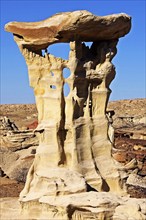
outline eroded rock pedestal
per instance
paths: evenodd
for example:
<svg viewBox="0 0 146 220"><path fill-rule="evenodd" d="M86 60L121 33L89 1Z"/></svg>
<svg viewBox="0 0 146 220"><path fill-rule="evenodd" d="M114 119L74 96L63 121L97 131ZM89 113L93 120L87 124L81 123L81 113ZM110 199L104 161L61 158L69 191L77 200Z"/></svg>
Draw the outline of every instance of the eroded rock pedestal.
<svg viewBox="0 0 146 220"><path fill-rule="evenodd" d="M111 91L109 86L115 75L115 68L112 63L112 59L115 55L117 51L116 46L119 38L122 37L129 32L131 24L130 17L125 14L112 15L103 17L95 16L86 11L74 11L76 12L61 13L41 22L28 23L22 22L11 22L6 25L6 30L14 34L14 38L20 49L27 63L30 83L34 90L38 112L38 118L39 124L35 131L39 139L39 144L34 161L28 173L27 179L24 190L20 193L20 199L23 209L29 210L35 205L40 207L45 205L52 216L55 211L55 206L58 213L56 216L66 216L65 218L81 219L87 211L87 220L98 212L92 204L92 197L90 191L94 190L98 192L105 191L109 191L122 196L126 191L123 181L111 155L111 149L113 144L109 136L110 124L106 112L106 108ZM64 60L49 53L49 45L62 42L70 43L70 50L68 60ZM68 84L70 91L67 97L64 96L64 83ZM63 69L67 67L71 75L67 78L63 78ZM76 211L76 200L83 197L89 198L82 201ZM83 42L93 42L90 48ZM61 204L56 201L61 201L66 204L62 210ZM79 214L74 214L80 207L82 207ZM93 206L90 211L86 206ZM44 49L46 54L41 53ZM69 202L65 202L67 197ZM69 208L72 203L73 208Z"/></svg>

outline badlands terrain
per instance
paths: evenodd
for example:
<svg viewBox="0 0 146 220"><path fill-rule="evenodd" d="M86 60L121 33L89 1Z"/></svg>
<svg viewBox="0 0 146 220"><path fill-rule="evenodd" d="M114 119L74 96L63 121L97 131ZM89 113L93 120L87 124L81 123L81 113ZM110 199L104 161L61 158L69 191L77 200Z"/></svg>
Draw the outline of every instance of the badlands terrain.
<svg viewBox="0 0 146 220"><path fill-rule="evenodd" d="M26 104L16 105L10 104L12 105L0 105L0 137L1 141L0 178L0 197L17 197L24 186L26 175L35 155L38 142L37 138L33 132L37 125L37 112L35 104ZM115 130L115 145L112 151L113 156L117 162L125 166L126 174L125 178L129 193L131 197L142 198L146 198L146 99L135 99L133 100L123 100L110 102L108 106L108 110L114 112L113 119L113 126Z"/></svg>

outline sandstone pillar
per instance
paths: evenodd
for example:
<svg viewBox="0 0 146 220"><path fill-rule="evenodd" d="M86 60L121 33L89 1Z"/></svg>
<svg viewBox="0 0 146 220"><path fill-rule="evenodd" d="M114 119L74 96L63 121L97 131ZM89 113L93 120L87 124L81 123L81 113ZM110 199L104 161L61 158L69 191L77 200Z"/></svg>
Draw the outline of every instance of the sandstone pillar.
<svg viewBox="0 0 146 220"><path fill-rule="evenodd" d="M72 12L58 14L44 21L31 23L19 22L11 22L6 25L6 30L14 34L14 38L20 49L24 57L27 64L30 83L34 90L38 112L38 126L35 131L38 135L39 139L39 144L34 161L28 174L24 190L21 192L20 199L23 203L36 200L40 201L45 196L54 196L67 195L87 192L93 190L98 191L110 191L120 195L124 193L122 180L119 172L111 155L112 144L108 135L109 124L106 114L107 105L111 91L109 87L111 82L115 76L115 68L112 62L113 57L116 56L118 39L128 33L130 29L130 17L125 14L112 15L101 17L93 15L86 11L76 11ZM70 43L70 51L68 60L64 60L49 53L49 45L61 42ZM70 92L65 98L63 90L65 82L69 84ZM63 68L68 68L71 75L67 78L63 77ZM92 42L91 47L86 46L85 42ZM42 50L46 50L44 56Z"/></svg>

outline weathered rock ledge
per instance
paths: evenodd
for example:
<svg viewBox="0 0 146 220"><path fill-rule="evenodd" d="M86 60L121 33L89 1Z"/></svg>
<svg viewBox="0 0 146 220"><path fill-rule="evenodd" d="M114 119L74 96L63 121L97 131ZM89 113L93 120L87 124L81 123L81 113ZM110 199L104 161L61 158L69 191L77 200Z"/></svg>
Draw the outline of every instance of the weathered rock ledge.
<svg viewBox="0 0 146 220"><path fill-rule="evenodd" d="M137 199L125 197L119 197L113 194L104 192L96 193L98 192L87 192L89 193L74 194L70 195L53 197L54 196L45 196L39 199L39 201L31 201L26 203L22 203L22 210L20 209L21 205L18 201L18 198L1 198L1 219L10 219L8 220L17 219L34 219L43 220L47 219L64 220L98 219L104 219L123 220L128 219L137 220L139 219L144 220L146 217L146 201L143 199ZM29 211L27 210L29 205ZM9 212L7 211L9 208Z"/></svg>

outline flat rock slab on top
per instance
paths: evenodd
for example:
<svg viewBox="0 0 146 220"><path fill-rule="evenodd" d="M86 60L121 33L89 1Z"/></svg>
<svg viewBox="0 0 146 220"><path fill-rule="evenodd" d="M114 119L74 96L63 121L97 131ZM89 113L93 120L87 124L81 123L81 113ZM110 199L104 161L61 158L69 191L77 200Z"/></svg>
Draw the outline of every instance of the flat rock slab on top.
<svg viewBox="0 0 146 220"><path fill-rule="evenodd" d="M57 14L45 20L38 22L11 22L5 25L6 31L11 32L15 35L20 39L22 45L28 45L34 47L37 49L44 49L51 44L59 42L68 42L76 40L85 41L91 41L106 40L117 39L124 36L130 31L131 25L131 17L123 13L119 14L115 14L106 16L96 16L89 12L85 10L80 10L82 11L78 11L62 13Z"/></svg>

